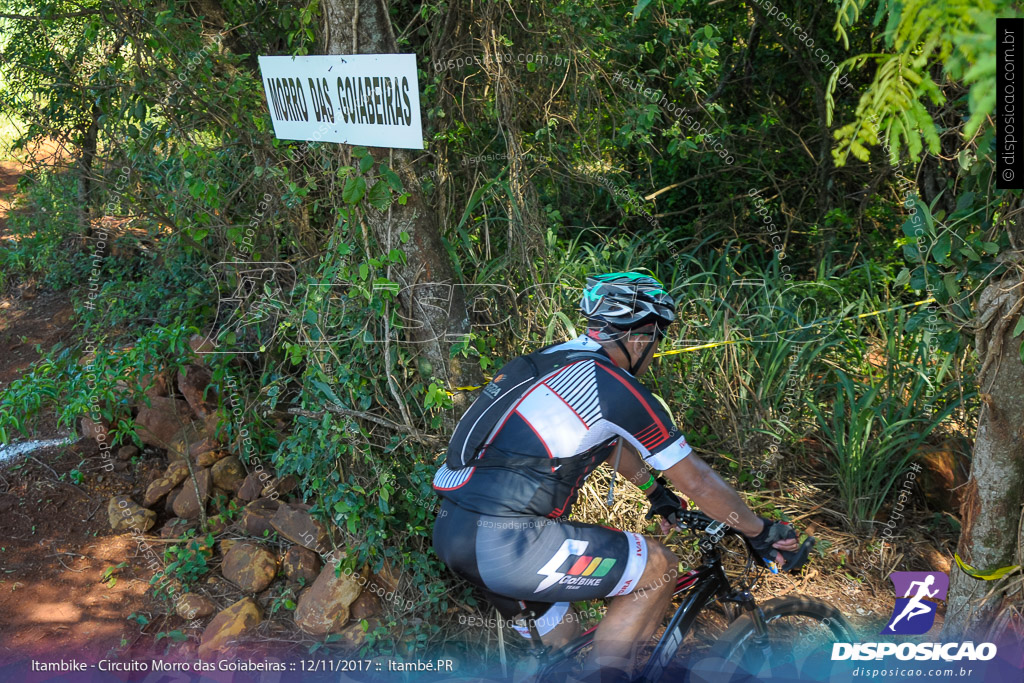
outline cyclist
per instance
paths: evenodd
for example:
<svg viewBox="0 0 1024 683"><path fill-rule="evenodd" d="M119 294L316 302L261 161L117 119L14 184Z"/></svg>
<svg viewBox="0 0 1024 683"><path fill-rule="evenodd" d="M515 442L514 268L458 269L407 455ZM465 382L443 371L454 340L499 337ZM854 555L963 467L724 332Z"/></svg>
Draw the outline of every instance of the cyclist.
<svg viewBox="0 0 1024 683"><path fill-rule="evenodd" d="M694 453L657 398L636 380L649 368L656 348L675 317L675 303L656 278L628 271L588 277L580 307L589 324L585 334L571 341L555 344L510 361L491 381L456 426L446 460L434 476L433 487L443 500L432 538L437 554L453 572L478 586L506 619L533 612L532 628L515 627L525 637L540 636L545 645L560 647L577 635L579 620L569 601L612 598L595 634L593 650L583 669L590 680L629 681L637 645L647 640L665 613L675 586L661 577L677 568L678 558L656 539L608 527L567 520L579 489L596 468L616 453L615 469L645 492L650 504L648 519L658 514L670 521L683 506L679 498L652 476L646 466L661 470L670 482L710 516L746 534L760 554L791 571L806 560L791 526L757 517L733 490Z"/></svg>

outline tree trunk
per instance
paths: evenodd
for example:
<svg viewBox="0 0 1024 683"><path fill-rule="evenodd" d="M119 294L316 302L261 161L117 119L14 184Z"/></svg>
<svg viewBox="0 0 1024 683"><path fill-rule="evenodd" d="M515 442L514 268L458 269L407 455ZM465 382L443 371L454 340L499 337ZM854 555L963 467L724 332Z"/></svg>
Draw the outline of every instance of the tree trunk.
<svg viewBox="0 0 1024 683"><path fill-rule="evenodd" d="M99 118L102 113L100 107L93 103L91 111L91 120L83 136L81 146L81 153L78 164L77 182L78 216L83 235L87 238L92 237L91 208L93 200L93 164L97 151L99 123Z"/></svg>
<svg viewBox="0 0 1024 683"><path fill-rule="evenodd" d="M1012 336L1024 302L1021 294L1022 279L1015 276L989 286L981 295L977 308L976 345L982 367L979 373L979 387L982 399L970 476L961 507L962 529L957 552L965 562L982 571L1018 564L1019 532L1024 489L1024 368L1019 355L1022 338ZM957 640L974 635L975 627L989 624L1008 598L1004 590L985 597L997 583L973 578L953 566L942 639Z"/></svg>
<svg viewBox="0 0 1024 683"><path fill-rule="evenodd" d="M409 337L422 351L422 357L430 365L425 369L444 381L448 387L482 384L482 376L478 364L449 358L450 345L469 335L471 325L464 288L455 279L455 273L442 241L435 215L425 201L412 165L413 153L403 149L369 148L377 161L388 160L410 196L405 205L392 204L389 219L369 220L379 244L392 248L402 248L406 255L406 265L395 266L393 272L403 291L399 300L410 326ZM381 0L324 0L327 54L393 54L398 52L386 6ZM453 427L454 421L468 406L470 396L462 391L455 395L455 412L446 418L446 426ZM401 230L409 234L408 244L401 245L397 240Z"/></svg>

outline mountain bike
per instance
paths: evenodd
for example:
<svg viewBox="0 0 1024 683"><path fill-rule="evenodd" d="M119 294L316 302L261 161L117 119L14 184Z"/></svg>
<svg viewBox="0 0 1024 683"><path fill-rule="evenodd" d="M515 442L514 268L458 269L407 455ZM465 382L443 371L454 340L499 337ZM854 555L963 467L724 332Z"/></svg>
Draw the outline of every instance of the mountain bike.
<svg viewBox="0 0 1024 683"><path fill-rule="evenodd" d="M692 538L701 559L700 565L677 578L673 598L678 605L654 645L636 680L646 683L674 680L704 681L718 683L731 680L749 680L750 676L790 681L828 680L832 642L856 642L855 631L839 611L823 601L805 596L789 596L758 603L750 592L766 569L776 570L760 559L744 535L694 509L678 513L676 525ZM577 670L593 643L594 626L557 651L545 647L535 631L531 643L531 661L524 668L531 673L518 679L544 683L564 680L569 673ZM728 625L705 655L685 661L680 647L700 614L715 610ZM807 553L816 540L810 536L800 548Z"/></svg>

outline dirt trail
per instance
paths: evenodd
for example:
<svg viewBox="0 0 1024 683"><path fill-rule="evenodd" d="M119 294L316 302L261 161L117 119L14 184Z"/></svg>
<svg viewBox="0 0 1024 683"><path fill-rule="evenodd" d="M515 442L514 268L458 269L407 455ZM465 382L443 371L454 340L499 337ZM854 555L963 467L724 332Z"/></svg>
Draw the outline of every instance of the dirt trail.
<svg viewBox="0 0 1024 683"><path fill-rule="evenodd" d="M0 664L33 656L58 656L63 653L87 651L100 656L139 639L139 629L125 618L132 612L146 609L146 581L136 577L132 566L139 567L129 537L111 532L106 517L106 500L133 484L129 474L102 472L96 443L85 439L73 445L47 448L0 465L0 616ZM36 344L45 352L56 343L73 337L73 311L67 292L38 291L30 284L21 283L0 295L0 389L8 386L37 359ZM0 161L0 240L14 239L7 229L7 219L16 200L17 184L26 167L15 161ZM53 417L45 414L34 427L40 440L68 434L66 426L59 429ZM36 149L36 161L53 160L56 149L51 145ZM127 561L113 581L103 582L105 570Z"/></svg>

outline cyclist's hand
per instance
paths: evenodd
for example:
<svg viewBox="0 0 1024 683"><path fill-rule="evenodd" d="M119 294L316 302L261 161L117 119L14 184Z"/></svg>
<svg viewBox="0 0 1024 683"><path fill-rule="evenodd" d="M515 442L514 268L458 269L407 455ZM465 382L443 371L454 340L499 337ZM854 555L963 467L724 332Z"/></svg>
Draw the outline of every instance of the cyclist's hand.
<svg viewBox="0 0 1024 683"><path fill-rule="evenodd" d="M783 571L792 571L802 566L807 560L808 553L813 544L813 539L809 539L802 546L799 542L796 532L790 524L782 522L776 522L761 518L765 525L758 536L750 538L751 544L766 563L773 562Z"/></svg>
<svg viewBox="0 0 1024 683"><path fill-rule="evenodd" d="M686 509L683 503L665 484L665 480L659 477L655 486L647 497L650 502L650 509L644 517L649 520L660 514L670 524L675 524L677 513ZM662 522L663 532L668 525Z"/></svg>

